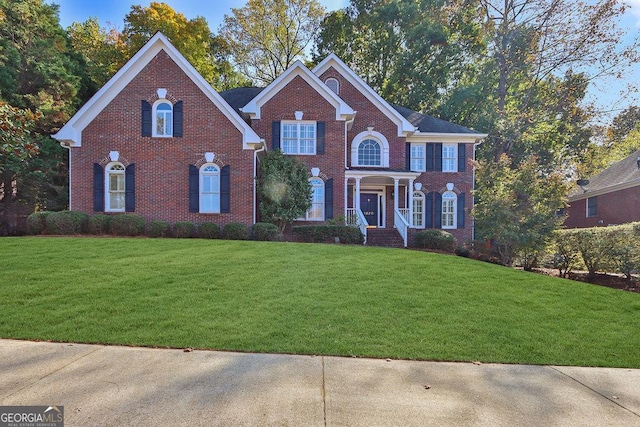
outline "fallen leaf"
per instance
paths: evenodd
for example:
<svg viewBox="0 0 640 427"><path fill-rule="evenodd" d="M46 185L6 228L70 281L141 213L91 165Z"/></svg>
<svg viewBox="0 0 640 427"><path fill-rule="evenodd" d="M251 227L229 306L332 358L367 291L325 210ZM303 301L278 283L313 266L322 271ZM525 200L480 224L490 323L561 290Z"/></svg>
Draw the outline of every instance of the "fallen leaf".
<svg viewBox="0 0 640 427"><path fill-rule="evenodd" d="M481 365L482 363L478 361L473 361L472 363L475 365Z"/></svg>
<svg viewBox="0 0 640 427"><path fill-rule="evenodd" d="M390 362L393 360L391 359L386 359L386 362Z"/></svg>
<svg viewBox="0 0 640 427"><path fill-rule="evenodd" d="M427 390L431 389L431 385L428 385L428 384L423 387Z"/></svg>
<svg viewBox="0 0 640 427"><path fill-rule="evenodd" d="M193 348L189 347L184 349L183 348L183 352L193 352Z"/></svg>

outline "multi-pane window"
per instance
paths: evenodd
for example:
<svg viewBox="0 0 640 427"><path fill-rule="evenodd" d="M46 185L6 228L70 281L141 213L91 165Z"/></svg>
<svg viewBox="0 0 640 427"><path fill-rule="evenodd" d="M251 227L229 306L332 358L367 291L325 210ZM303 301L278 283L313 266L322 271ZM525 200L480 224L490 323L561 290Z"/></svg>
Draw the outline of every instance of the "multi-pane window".
<svg viewBox="0 0 640 427"><path fill-rule="evenodd" d="M209 164L203 166L200 170L200 213L220 213L220 169L215 165Z"/></svg>
<svg viewBox="0 0 640 427"><path fill-rule="evenodd" d="M358 149L358 166L382 166L381 146L378 142L372 139L365 139L359 144Z"/></svg>
<svg viewBox="0 0 640 427"><path fill-rule="evenodd" d="M311 207L307 213L306 218L308 220L324 220L324 197L325 189L324 182L319 178L312 178L310 182L312 186L312 190Z"/></svg>
<svg viewBox="0 0 640 427"><path fill-rule="evenodd" d="M587 206L586 217L593 217L597 216L597 197L589 197L586 202Z"/></svg>
<svg viewBox="0 0 640 427"><path fill-rule="evenodd" d="M443 144L442 149L442 172L457 172L457 168L456 145L451 144L447 145L448 144Z"/></svg>
<svg viewBox="0 0 640 427"><path fill-rule="evenodd" d="M114 163L107 168L106 178L107 182L106 203L107 209L105 210L112 212L125 212L125 169L123 165L119 163Z"/></svg>
<svg viewBox="0 0 640 427"><path fill-rule="evenodd" d="M410 170L420 172L425 171L425 144L411 144L410 151L411 149L410 155L411 161L410 166Z"/></svg>
<svg viewBox="0 0 640 427"><path fill-rule="evenodd" d="M423 192L414 192L413 197L413 207L412 211L413 219L413 226L417 228L424 228L424 200L425 200Z"/></svg>
<svg viewBox="0 0 640 427"><path fill-rule="evenodd" d="M155 107L155 128L154 126L155 136L173 136L173 110L172 105L168 102L159 102Z"/></svg>
<svg viewBox="0 0 640 427"><path fill-rule="evenodd" d="M281 148L284 154L300 154L307 155L316 153L316 123L297 123L283 123L282 125Z"/></svg>
<svg viewBox="0 0 640 427"><path fill-rule="evenodd" d="M442 194L442 228L447 229L456 228L456 201L457 197L454 192L449 191Z"/></svg>

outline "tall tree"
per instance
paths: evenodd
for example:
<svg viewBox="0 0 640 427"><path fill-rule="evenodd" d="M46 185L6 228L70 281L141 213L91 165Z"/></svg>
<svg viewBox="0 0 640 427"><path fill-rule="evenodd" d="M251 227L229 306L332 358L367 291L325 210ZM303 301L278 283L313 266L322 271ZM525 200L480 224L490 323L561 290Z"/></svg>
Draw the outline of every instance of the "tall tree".
<svg viewBox="0 0 640 427"><path fill-rule="evenodd" d="M268 84L274 80L297 59L304 59L305 51L312 41L318 30L325 10L317 0L249 0L243 8L232 8L232 15L226 15L218 35L229 42L231 54L234 63L244 75L251 79L257 84Z"/></svg>

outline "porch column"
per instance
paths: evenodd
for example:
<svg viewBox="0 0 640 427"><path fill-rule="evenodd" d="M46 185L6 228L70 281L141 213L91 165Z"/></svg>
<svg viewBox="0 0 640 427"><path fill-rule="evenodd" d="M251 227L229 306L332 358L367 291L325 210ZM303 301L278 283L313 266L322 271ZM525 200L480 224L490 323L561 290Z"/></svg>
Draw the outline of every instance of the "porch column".
<svg viewBox="0 0 640 427"><path fill-rule="evenodd" d="M408 204L407 209L408 207L408 219L409 225L412 229L414 227L413 218L413 201L414 185L414 181L412 178L409 182Z"/></svg>
<svg viewBox="0 0 640 427"><path fill-rule="evenodd" d="M398 210L399 208L399 181L398 179L394 179L394 216L395 214L395 210Z"/></svg>
<svg viewBox="0 0 640 427"><path fill-rule="evenodd" d="M360 195L360 184L361 178L355 178L356 181L354 195L354 208L360 209L359 205Z"/></svg>
<svg viewBox="0 0 640 427"><path fill-rule="evenodd" d="M345 177L344 182L344 216L347 222L348 222L349 218L348 211L348 182L349 178Z"/></svg>

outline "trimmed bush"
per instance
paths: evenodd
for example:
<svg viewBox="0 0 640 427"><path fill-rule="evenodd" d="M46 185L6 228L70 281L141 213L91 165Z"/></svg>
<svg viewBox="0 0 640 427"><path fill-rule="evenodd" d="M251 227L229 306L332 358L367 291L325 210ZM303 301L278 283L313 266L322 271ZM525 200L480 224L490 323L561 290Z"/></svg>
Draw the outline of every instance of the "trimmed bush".
<svg viewBox="0 0 640 427"><path fill-rule="evenodd" d="M192 238L195 230L195 225L191 222L176 222L174 225L174 231L175 237L182 238Z"/></svg>
<svg viewBox="0 0 640 427"><path fill-rule="evenodd" d="M27 218L27 233L33 235L44 234L46 230L46 220L47 216L54 212L48 211L40 211L30 214Z"/></svg>
<svg viewBox="0 0 640 427"><path fill-rule="evenodd" d="M216 239L220 239L220 226L215 223L200 223L197 227L197 234L199 238Z"/></svg>
<svg viewBox="0 0 640 427"><path fill-rule="evenodd" d="M279 230L277 226L271 223L257 223L252 226L253 235L255 240L262 241L274 241L278 239L279 234Z"/></svg>
<svg viewBox="0 0 640 427"><path fill-rule="evenodd" d="M443 230L437 229L431 229L427 230L423 230L416 233L414 237L414 245L419 248L427 249L440 250L453 253L457 246L457 241L453 235Z"/></svg>
<svg viewBox="0 0 640 427"><path fill-rule="evenodd" d="M305 225L303 226L296 226L292 227L292 232L302 237L303 241L316 243L321 242L333 242L335 238L339 239L340 243L349 244L362 244L364 241L364 237L358 227L354 227L341 225Z"/></svg>
<svg viewBox="0 0 640 427"><path fill-rule="evenodd" d="M122 236L138 236L144 233L146 219L138 215L124 214L113 216L111 223L110 230L112 234Z"/></svg>
<svg viewBox="0 0 640 427"><path fill-rule="evenodd" d="M223 228L223 238L230 240L249 240L249 235L248 228L245 224L237 223L228 223Z"/></svg>
<svg viewBox="0 0 640 427"><path fill-rule="evenodd" d="M89 218L87 228L88 234L99 235L108 234L110 231L110 226L112 217L110 215L98 214Z"/></svg>
<svg viewBox="0 0 640 427"><path fill-rule="evenodd" d="M89 217L85 212L69 211L61 211L59 212L53 212L46 216L46 230L47 234L62 235L82 234L86 232Z"/></svg>
<svg viewBox="0 0 640 427"><path fill-rule="evenodd" d="M153 238L167 237L171 237L171 226L169 222L160 220L155 220L150 222L147 226L146 235Z"/></svg>

